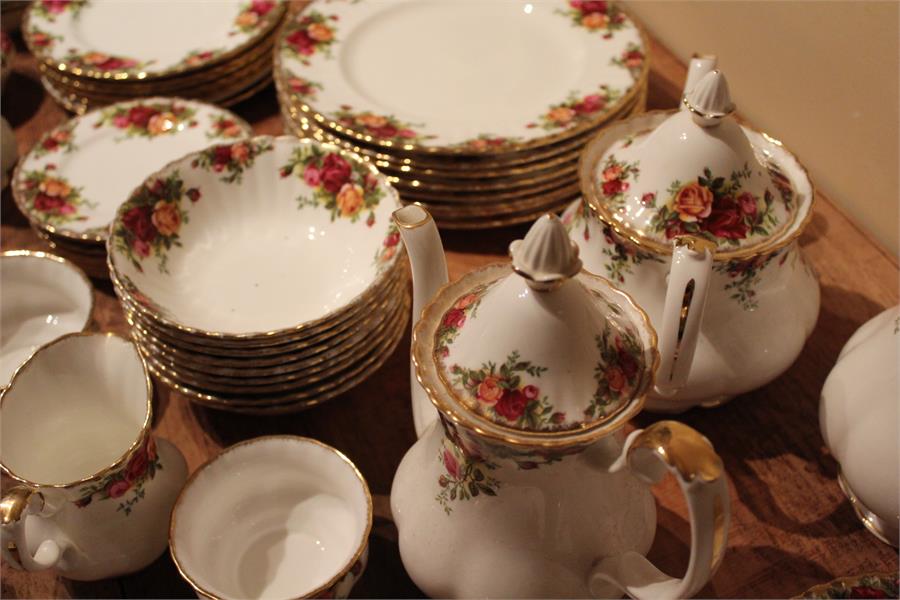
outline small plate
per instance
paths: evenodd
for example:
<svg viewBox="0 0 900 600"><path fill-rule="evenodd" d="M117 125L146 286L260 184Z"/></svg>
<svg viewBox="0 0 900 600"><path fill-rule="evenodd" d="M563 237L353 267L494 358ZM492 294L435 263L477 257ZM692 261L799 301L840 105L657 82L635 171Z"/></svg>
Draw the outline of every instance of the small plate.
<svg viewBox="0 0 900 600"><path fill-rule="evenodd" d="M35 0L26 13L22 34L32 54L50 68L85 78L121 81L142 81L195 71L235 59L267 35L281 19L286 5L276 0L223 0L216 2L161 2L142 0L123 2L95 0Z"/></svg>
<svg viewBox="0 0 900 600"><path fill-rule="evenodd" d="M126 282L146 300L136 308L167 326L196 335L231 340L244 340L296 333L346 308L385 277L397 260L397 251L391 252L386 240L397 238L390 214L400 206L397 194L375 168L338 147L295 138L262 136L230 144L216 146L182 157L147 179L118 210L108 243L111 270L118 282Z"/></svg>
<svg viewBox="0 0 900 600"><path fill-rule="evenodd" d="M897 598L900 591L897 573L874 573L856 576L839 578L827 583L814 586L801 595L793 597L797 599L822 599L820 600L851 598Z"/></svg>
<svg viewBox="0 0 900 600"><path fill-rule="evenodd" d="M90 282L82 271L69 261L47 253L21 250L5 252L0 256L0 328L4 334L0 338L0 385L6 386L15 370L41 346L65 334L84 330L90 322L93 309L93 292Z"/></svg>
<svg viewBox="0 0 900 600"><path fill-rule="evenodd" d="M18 206L36 228L45 230L56 236L101 243L106 240L108 228L117 208L150 173L176 158L218 142L247 137L252 134L251 126L231 112L202 102L173 98L156 97L114 104L72 119L44 135L18 165L13 178L13 193Z"/></svg>
<svg viewBox="0 0 900 600"><path fill-rule="evenodd" d="M371 2L315 0L282 28L274 64L279 79L305 81L298 93L307 114L327 127L371 144L429 153L482 155L547 145L597 126L636 96L648 73L645 36L617 3L552 0L477 2L399 0ZM384 69L388 64L399 64L399 69ZM485 144L485 140L502 140L500 144Z"/></svg>

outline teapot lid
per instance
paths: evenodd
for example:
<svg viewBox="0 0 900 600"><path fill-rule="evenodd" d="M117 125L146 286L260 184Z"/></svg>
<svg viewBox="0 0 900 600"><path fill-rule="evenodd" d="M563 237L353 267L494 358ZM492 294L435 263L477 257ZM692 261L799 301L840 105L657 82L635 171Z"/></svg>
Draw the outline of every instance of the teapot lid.
<svg viewBox="0 0 900 600"><path fill-rule="evenodd" d="M507 440L518 433L563 436L597 430L601 425L622 422L640 410L645 393L649 390L658 361L656 335L645 313L625 294L606 280L582 271L577 249L557 216L548 214L537 220L524 239L510 244L511 264L492 264L444 287L425 310L414 332L413 357L418 377L432 401L444 416L480 432L488 431Z"/></svg>
<svg viewBox="0 0 900 600"><path fill-rule="evenodd" d="M716 244L717 252L753 252L777 238L795 219L797 208L791 183L774 164L752 146L747 136L732 115L734 108L725 76L720 70L713 70L702 77L683 98L683 110L676 112L654 129L618 140L588 169L583 185L591 206L629 237L652 247L669 246L676 236L688 234L706 239Z"/></svg>

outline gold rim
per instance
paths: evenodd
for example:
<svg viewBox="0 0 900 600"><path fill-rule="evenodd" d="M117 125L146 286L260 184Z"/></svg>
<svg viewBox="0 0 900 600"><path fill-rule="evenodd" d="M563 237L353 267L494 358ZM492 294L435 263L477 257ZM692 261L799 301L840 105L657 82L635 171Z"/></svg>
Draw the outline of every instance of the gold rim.
<svg viewBox="0 0 900 600"><path fill-rule="evenodd" d="M868 573L855 576L849 576L837 578L826 583L816 585L811 587L802 594L793 597L793 600L801 600L813 596L822 596L831 587L836 586L840 586L844 588L853 587L860 582L865 577L872 577L884 580L895 581L898 579L898 574L884 571Z"/></svg>
<svg viewBox="0 0 900 600"><path fill-rule="evenodd" d="M158 71L142 71L137 73L124 71L98 71L86 69L68 64L64 61L56 61L47 54L48 50L38 46L34 46L31 39L31 20L33 4L29 5L24 14L21 29L23 38L30 53L37 59L38 63L56 71L70 73L75 76L98 81L116 81L127 82L164 80L179 76L187 76L229 62L247 52L278 29L286 14L287 2L278 0L270 13L263 18L268 20L247 40L213 59L196 67L184 66L171 67Z"/></svg>
<svg viewBox="0 0 900 600"><path fill-rule="evenodd" d="M10 188L17 207L26 217L32 227L49 235L73 241L105 244L108 234L108 228L105 235L85 233L81 233L39 222L34 218L33 211L27 207L25 200L21 195L23 191L20 179L21 171L26 160L51 135L70 126L74 122L73 128L100 112L113 106L146 103L154 101L178 102L197 105L220 113L224 113L240 127L244 135L250 138L253 134L253 129L245 120L228 110L207 102L179 97L154 96L154 97L126 100L84 112L68 119L58 126L44 133L35 143L24 157L17 162L10 183Z"/></svg>
<svg viewBox="0 0 900 600"><path fill-rule="evenodd" d="M629 401L607 417L582 429L553 432L519 430L496 423L468 409L447 386L435 357L434 342L436 332L448 304L475 285L494 282L511 273L509 263L494 263L468 273L458 280L444 285L422 312L422 316L413 331L411 353L417 379L433 404L447 420L482 437L518 447L565 448L590 443L618 429L641 410L647 394L651 390L660 359L657 347L657 335L646 312L625 292L617 289L607 279L581 270L579 277L605 289L614 297L618 297L632 311L631 320L637 319L636 325L643 325L648 339L644 346L647 376L642 386Z"/></svg>
<svg viewBox="0 0 900 600"><path fill-rule="evenodd" d="M16 474L0 459L0 470L16 481L31 487L70 490L75 487L100 479L108 473L120 470L149 435L152 422L152 411L153 385L149 375L147 364L136 346L132 341L112 332L99 333L81 332L74 332L62 336L40 347L21 365L17 368L8 385L0 390L0 411L9 391L12 390L17 380L26 370L30 368L42 351L73 338L94 337L116 338L128 344L141 364L146 388L146 405L145 418L137 438L118 460L91 475L77 481L59 484L39 483L31 481Z"/></svg>
<svg viewBox="0 0 900 600"><path fill-rule="evenodd" d="M641 89L648 81L650 60L649 54L650 48L649 38L642 24L633 18L630 12L619 7L635 27L639 35L645 58L640 73L626 93L601 114L571 129L512 145L513 150L499 152L489 149L477 150L456 146L423 146L419 144L396 144L388 140L382 140L359 132L335 122L306 103L297 103L297 108L312 119L320 126L341 133L358 141L389 151L400 151L412 154L421 154L433 156L449 156L493 157L511 152L522 151L539 148L574 137L598 127L639 96ZM276 81L285 77L285 71L280 57L283 40L287 27L283 27L278 33L274 55L274 70Z"/></svg>
<svg viewBox="0 0 900 600"><path fill-rule="evenodd" d="M283 435L268 435L254 438L240 442L226 448L198 468L187 480L174 503L171 513L169 531L169 551L175 565L180 574L196 592L208 598L223 600L196 582L187 572L178 557L174 540L177 523L177 512L188 490L195 482L199 474L225 455L245 446L256 443L279 440L313 444L332 452L350 468L362 486L366 500L367 522L360 542L354 554L341 570L326 583L297 598L314 597L331 587L341 580L360 559L368 546L368 539L373 525L373 503L370 490L364 477L358 468L345 454L333 447L317 440L301 436Z"/></svg>
<svg viewBox="0 0 900 600"><path fill-rule="evenodd" d="M529 194L541 189L550 188L566 181L576 182L578 178L577 164L578 160L576 157L548 169L542 173L530 173L520 177L512 177L483 184L462 180L439 183L428 179L420 179L417 175L410 173L391 174L393 184L401 194L405 192L414 192L433 194L465 201L473 196L484 196L497 197Z"/></svg>
<svg viewBox="0 0 900 600"><path fill-rule="evenodd" d="M435 217L436 222L440 229L457 230L481 230L491 228L507 227L529 223L549 212L559 212L563 210L573 201L580 197L580 193L576 189L572 195L550 203L548 205L522 212L508 212L505 216L492 219L488 218L465 218L455 219L444 217ZM432 207L426 202L418 202L430 211Z"/></svg>
<svg viewBox="0 0 900 600"><path fill-rule="evenodd" d="M418 201L426 204L436 219L447 218L454 220L465 218L499 218L534 210L538 207L543 207L555 204L560 198L567 198L580 193L580 189L576 180L557 183L554 187L510 199L501 199L494 201L492 197L486 195L467 203L446 201L440 195L434 196L422 194L410 194L402 193L401 198L406 202Z"/></svg>
<svg viewBox="0 0 900 600"><path fill-rule="evenodd" d="M373 288L382 284L385 280L388 273L397 263L403 252L398 251L389 261L382 272L376 274L367 287L344 305L314 319L299 324L263 332L246 332L234 333L210 331L180 324L162 315L139 303L134 303L139 312L173 329L205 338L231 340L246 340L294 335L327 320L369 297ZM242 140L251 143L258 143L263 140L269 141L274 145L281 143L289 143L295 146L306 145L316 145L327 152L337 153L366 170L382 182L387 196L381 201L386 202L393 200L396 208L401 208L401 204L397 192L376 168L355 154L332 144L324 144L311 140L304 140L285 135L275 136L261 135ZM180 164L187 164L203 150L191 153L172 161L148 176L128 195L129 200L148 180L160 177L163 173ZM115 285L123 288L120 275L113 259L114 250L112 244L115 237L111 235L107 240L107 262L112 280ZM110 226L111 230L122 218L127 201L119 207Z"/></svg>
<svg viewBox="0 0 900 600"><path fill-rule="evenodd" d="M639 232L616 220L599 198L593 173L594 169L606 150L622 138L616 137L620 132L607 129L599 132L585 147L580 159L578 168L583 196L596 217L611 228L618 236L637 246L653 253L667 255L673 252L672 246L645 237ZM806 209L806 214L798 221L802 209L801 205L792 216L792 220L784 225L775 241L765 241L745 249L724 252L720 251L713 254L713 261L726 261L751 258L772 253L785 247L797 240L812 219L816 200L816 189L804 164L781 142L765 133L741 123L740 126L761 136L772 145L780 147L794 160L810 187L810 196ZM613 125L624 130L633 124L635 119L647 119L649 127L652 120L677 113L678 109L649 111ZM792 186L796 187L792 178Z"/></svg>
<svg viewBox="0 0 900 600"><path fill-rule="evenodd" d="M381 368L393 354L402 339L406 329L407 319L403 318L397 326L393 338L389 339L382 347L372 349L357 366L333 380L334 385L321 385L311 390L306 390L300 393L261 396L259 400L251 400L230 398L196 389L178 382L157 370L150 363L149 368L154 376L171 389L186 396L189 400L199 405L216 410L223 410L240 414L273 415L293 413L309 409L341 395L360 384ZM407 312L412 302L407 300Z"/></svg>

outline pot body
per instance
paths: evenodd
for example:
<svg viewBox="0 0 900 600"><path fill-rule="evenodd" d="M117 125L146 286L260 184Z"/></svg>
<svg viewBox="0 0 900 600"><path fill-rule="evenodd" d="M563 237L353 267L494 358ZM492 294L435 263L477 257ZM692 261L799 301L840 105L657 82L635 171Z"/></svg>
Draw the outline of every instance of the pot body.
<svg viewBox="0 0 900 600"><path fill-rule="evenodd" d="M656 508L649 488L627 470L609 474L608 467L622 452L622 433L609 435L577 454L554 456L511 452L508 448L483 445L442 420L432 426L406 454L394 478L390 506L399 531L400 554L409 576L429 597L496 597L537 598L590 597L588 577L597 560L631 550L645 555L651 546L656 526ZM614 586L594 586L593 593L610 598L623 595Z"/></svg>
<svg viewBox="0 0 900 600"><path fill-rule="evenodd" d="M894 546L898 546L898 521L900 517L900 500L897 493L900 488L900 457L896 443L900 435L900 383L897 378L900 361L900 309L894 307L883 312L862 326L847 342L823 387L820 406L820 424L824 440L841 467L842 486L864 524L878 537Z"/></svg>
<svg viewBox="0 0 900 600"><path fill-rule="evenodd" d="M75 490L38 489L47 505L55 509L52 515L26 514L23 519L25 548L19 548L20 560L26 565L46 540L56 542L62 552L55 569L64 577L75 580L88 581L120 576L145 568L162 554L168 544L168 526L171 509L187 477L186 463L180 451L166 440L160 440L155 452L151 451L151 468L145 467L139 476L131 480L112 474L109 482L100 481Z"/></svg>
<svg viewBox="0 0 900 600"><path fill-rule="evenodd" d="M817 321L820 302L820 291L817 277L795 241L785 247L767 254L743 260L715 261L711 275L708 297L702 320L699 339L686 385L673 396L663 397L650 393L645 406L647 410L659 412L680 412L697 405L714 406L769 383L789 368L799 354ZM586 270L609 279L632 296L647 313L655 329L661 326L671 257L644 250L618 235L578 201L568 207L563 217L571 237L577 244Z"/></svg>

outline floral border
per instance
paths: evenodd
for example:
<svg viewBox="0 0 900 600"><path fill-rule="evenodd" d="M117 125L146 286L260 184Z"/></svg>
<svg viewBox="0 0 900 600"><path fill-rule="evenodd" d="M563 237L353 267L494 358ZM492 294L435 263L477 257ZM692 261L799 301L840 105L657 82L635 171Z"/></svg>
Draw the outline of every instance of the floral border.
<svg viewBox="0 0 900 600"><path fill-rule="evenodd" d="M337 15L325 15L315 10L311 10L301 14L292 22L287 25L281 48L281 51L297 59L305 66L310 66L309 57L317 53L321 53L327 58L331 58L331 46L336 40L336 28L335 23L339 20Z"/></svg>
<svg viewBox="0 0 900 600"><path fill-rule="evenodd" d="M155 59L141 62L134 58L107 54L94 51L81 53L72 49L60 60L69 66L81 69L95 69L102 72L115 72L136 73L156 63Z"/></svg>
<svg viewBox="0 0 900 600"><path fill-rule="evenodd" d="M399 230L395 223L392 220L389 225L387 233L380 248L376 252L374 259L374 263L379 274L386 268L399 249L401 240Z"/></svg>
<svg viewBox="0 0 900 600"><path fill-rule="evenodd" d="M474 317L477 312L477 308L484 294L489 288L491 284L485 284L476 287L467 294L457 299L453 306L443 316L440 324L435 334L435 352L437 357L442 360L448 356L450 347L468 318Z"/></svg>
<svg viewBox="0 0 900 600"><path fill-rule="evenodd" d="M593 419L603 417L630 397L638 386L644 369L644 360L643 349L633 332L625 330L615 330L607 320L602 331L595 339L600 356L600 360L596 366L594 376L597 383L597 388L591 402L584 412L585 417Z"/></svg>
<svg viewBox="0 0 900 600"><path fill-rule="evenodd" d="M114 127L123 131L125 138L115 139L119 142L126 138L139 137L145 137L150 138L166 134L173 134L187 127L195 127L199 124L195 118L196 110L177 101L147 103L139 102L126 106L116 105L101 110L98 120L94 123L94 128L109 127Z"/></svg>
<svg viewBox="0 0 900 600"><path fill-rule="evenodd" d="M570 0L568 10L556 9L554 13L570 18L573 26L586 29L592 32L602 32L605 39L613 38L613 33L623 28L625 21L625 15L614 2L608 2L604 0Z"/></svg>
<svg viewBox="0 0 900 600"><path fill-rule="evenodd" d="M74 138L74 130L78 123L76 120L70 120L59 127L47 133L31 151L31 154L36 158L41 158L51 153L59 151L62 153L69 153L77 148Z"/></svg>
<svg viewBox="0 0 900 600"><path fill-rule="evenodd" d="M370 112L355 112L350 105L342 105L338 111L334 113L334 117L340 124L353 129L361 128L366 134L381 140L402 143L419 143L425 140L435 138L435 135L418 133L416 129L424 126L420 123L410 123L402 121L391 115L381 115Z"/></svg>
<svg viewBox="0 0 900 600"><path fill-rule="evenodd" d="M596 114L603 111L609 104L618 100L622 95L621 91L604 84L594 93L581 97L575 92L571 92L567 99L560 103L551 105L548 111L540 116L538 120L527 124L526 128L538 128L548 131L568 129L592 120Z"/></svg>
<svg viewBox="0 0 900 600"><path fill-rule="evenodd" d="M276 6L275 0L252 0L242 5L239 15L235 18L234 24L241 33L251 33L260 28L260 25L265 22L265 18ZM233 31L230 35L234 35Z"/></svg>
<svg viewBox="0 0 900 600"><path fill-rule="evenodd" d="M600 187L600 191L605 203L610 209L615 210L622 208L626 202L625 192L629 191L631 183L638 182L640 173L639 161L630 162L618 160L614 154L609 154L604 162L598 183ZM645 194L641 202L645 204L648 202L655 203L655 194Z"/></svg>
<svg viewBox="0 0 900 600"><path fill-rule="evenodd" d="M231 139L244 137L246 133L243 127L236 121L230 117L220 113L212 113L210 116L210 123L212 130L207 132L206 137L209 139Z"/></svg>
<svg viewBox="0 0 900 600"><path fill-rule="evenodd" d="M225 173L220 177L221 181L228 183L240 183L245 170L251 167L258 156L273 149L274 145L268 138L259 140L244 140L230 144L216 145L200 152L191 164L192 168L204 170L208 172Z"/></svg>
<svg viewBox="0 0 900 600"><path fill-rule="evenodd" d="M466 501L483 494L491 497L496 496L501 484L499 480L490 475L490 471L497 470L499 466L482 455L476 447L467 447L453 426L448 426L442 418L441 421L444 431L442 445L437 457L445 472L438 477L439 492L434 499L443 507L445 514L450 515L452 511L451 501Z"/></svg>
<svg viewBox="0 0 900 600"><path fill-rule="evenodd" d="M56 16L64 13L70 10L75 17L87 3L87 0L40 0L32 4L32 15L42 18L50 22L55 22Z"/></svg>
<svg viewBox="0 0 900 600"><path fill-rule="evenodd" d="M51 176L51 172L55 171L57 167L54 163L47 163L42 170L34 170L26 172L20 177L17 184L23 195L29 213L38 222L46 225L57 226L79 221L84 221L89 218L79 212L84 208L95 209L97 204L81 196L83 188L72 186L67 179L61 176Z"/></svg>
<svg viewBox="0 0 900 600"><path fill-rule="evenodd" d="M610 62L613 65L628 69L632 76L637 80L643 69L646 56L639 45L633 42L629 42L624 50L619 57L613 57Z"/></svg>
<svg viewBox="0 0 900 600"><path fill-rule="evenodd" d="M157 453L155 439L149 434L146 441L132 456L126 465L119 470L109 474L98 482L82 487L79 491L80 497L73 502L77 508L84 508L91 505L93 501L102 501L110 499L121 499L116 511L122 511L127 516L131 514L135 507L145 496L145 487L146 482L153 479L158 471L162 470L163 466ZM133 496L129 498L124 497L133 491Z"/></svg>

